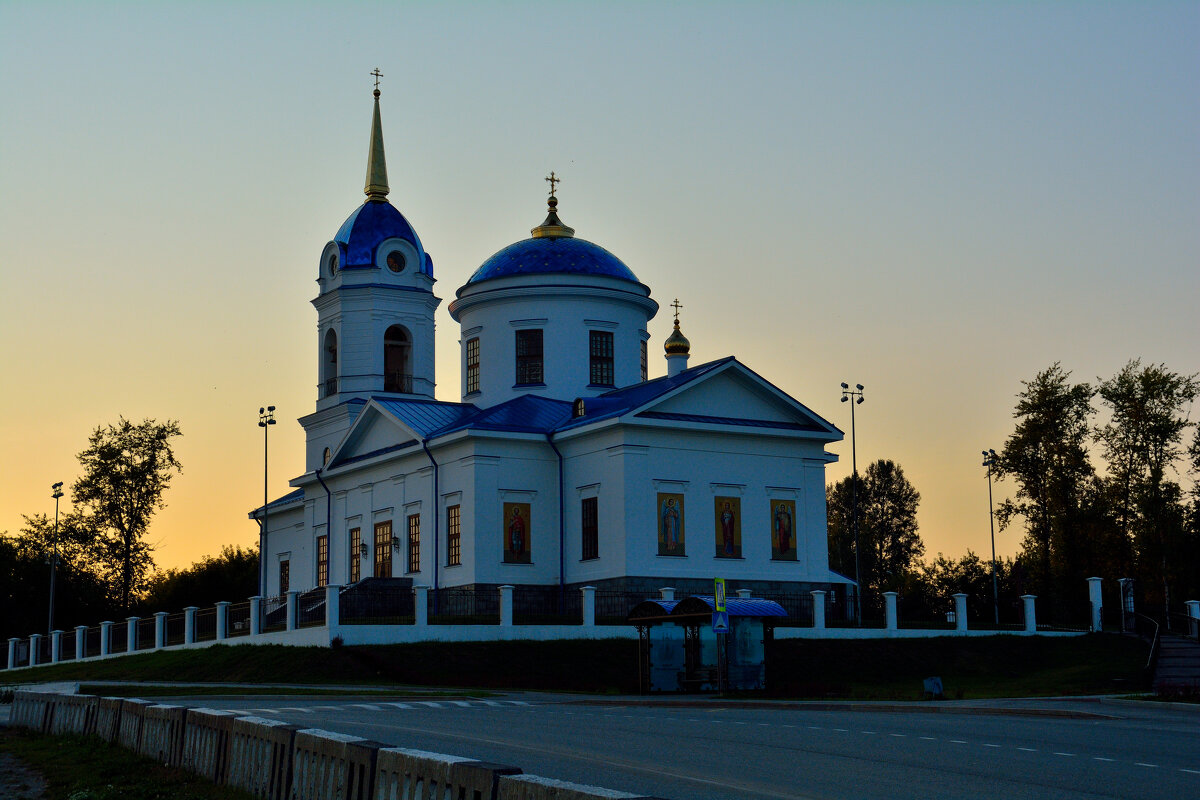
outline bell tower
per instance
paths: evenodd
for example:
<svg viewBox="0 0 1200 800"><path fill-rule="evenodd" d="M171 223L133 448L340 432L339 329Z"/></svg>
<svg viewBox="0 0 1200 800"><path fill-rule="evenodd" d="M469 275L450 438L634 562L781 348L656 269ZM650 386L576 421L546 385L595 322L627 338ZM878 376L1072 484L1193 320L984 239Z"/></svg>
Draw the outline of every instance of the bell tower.
<svg viewBox="0 0 1200 800"><path fill-rule="evenodd" d="M301 419L308 436L308 470L322 466L325 449L335 447L370 396L433 398L435 389L434 346L434 314L441 301L433 293L433 262L410 223L387 199L389 191L380 113L379 70L375 70L374 103L364 191L367 199L346 220L320 254L317 281L320 293L312 302L318 313L317 336L318 371L316 413Z"/></svg>

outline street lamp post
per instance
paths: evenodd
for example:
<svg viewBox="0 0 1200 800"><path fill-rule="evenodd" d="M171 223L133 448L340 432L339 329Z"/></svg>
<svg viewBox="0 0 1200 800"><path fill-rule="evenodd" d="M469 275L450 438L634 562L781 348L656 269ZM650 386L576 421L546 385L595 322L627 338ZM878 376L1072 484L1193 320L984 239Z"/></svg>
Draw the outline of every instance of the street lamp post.
<svg viewBox="0 0 1200 800"><path fill-rule="evenodd" d="M857 479L856 456L856 436L854 406L863 403L863 384L856 384L856 390L851 390L846 382L841 383L842 392L841 403L853 400L851 404L852 420L852 523L854 540L855 560L855 579L857 584L856 601L856 618L858 626L862 626L862 615L861 600L863 588L860 569L858 513L857 515Z"/></svg>
<svg viewBox="0 0 1200 800"><path fill-rule="evenodd" d="M989 520L991 533L992 571L994 618L995 624L999 626L997 568L995 552L994 527L994 511L992 489L992 469L997 460L998 456L994 449L982 451L983 457L983 464L987 469L989 497Z"/></svg>
<svg viewBox="0 0 1200 800"><path fill-rule="evenodd" d="M63 496L62 487L64 482L57 482L52 485L52 496L55 500L55 522L52 543L52 553L50 557L50 576L49 599L48 630L51 636L54 630L56 574L56 569L58 557L57 550L57 534L59 518L59 499Z"/></svg>
<svg viewBox="0 0 1200 800"><path fill-rule="evenodd" d="M260 416L258 424L264 430L264 497L262 523L260 534L260 583L259 594L265 593L266 587L265 542L267 533L268 517L268 435L269 426L277 424L274 418L275 406L264 407L260 407Z"/></svg>

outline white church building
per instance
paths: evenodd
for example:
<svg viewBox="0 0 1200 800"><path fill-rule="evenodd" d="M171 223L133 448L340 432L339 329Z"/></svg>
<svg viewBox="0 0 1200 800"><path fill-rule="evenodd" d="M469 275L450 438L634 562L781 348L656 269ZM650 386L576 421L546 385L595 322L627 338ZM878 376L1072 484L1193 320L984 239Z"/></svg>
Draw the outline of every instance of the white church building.
<svg viewBox="0 0 1200 800"><path fill-rule="evenodd" d="M389 202L379 102L376 88L364 202L341 225L319 259L317 310L318 397L314 411L299 420L306 434L306 462L290 493L249 514L260 523L263 596L373 578L408 578L417 586L487 590L506 584L571 590L583 586L656 595L659 586L676 586L678 593L711 593L714 576L761 596L823 589L844 600L853 582L828 568L824 467L836 459L824 446L843 438L841 431L732 357L692 366L676 309L675 330L665 343L666 374L658 377L647 325L660 309L649 288L614 254L579 237L559 219L552 174L548 216L527 238L499 250L469 276L447 308L459 328L461 402L435 400L434 315L441 301L434 293L433 261L409 221Z"/></svg>

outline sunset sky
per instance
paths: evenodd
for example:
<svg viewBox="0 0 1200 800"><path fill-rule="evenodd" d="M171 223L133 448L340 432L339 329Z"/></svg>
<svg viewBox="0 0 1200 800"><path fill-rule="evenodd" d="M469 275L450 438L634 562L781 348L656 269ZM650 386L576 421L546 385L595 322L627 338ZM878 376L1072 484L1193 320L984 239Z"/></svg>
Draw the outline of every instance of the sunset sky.
<svg viewBox="0 0 1200 800"><path fill-rule="evenodd" d="M149 533L160 567L186 565L229 544L257 544L257 527L245 515L262 501L263 443L257 408L273 403L280 421L270 432L270 495L280 496L303 467L303 431L294 419L315 410L317 375L315 284L319 254L362 199L375 66L383 72L382 118L393 202L413 224L434 260L438 297L438 398L459 400L458 330L444 309L477 265L544 219L545 174L558 172L561 219L626 262L664 307L678 296L694 365L731 354L847 432L828 480L850 473L850 406L839 403L841 381L866 385L857 413L858 462L894 458L921 494L920 527L929 554L988 553L987 485L979 451L1003 446L1020 382L1058 360L1080 381L1109 377L1135 356L1187 374L1200 371L1200 2L489 3L0 2L0 224L4 390L0 397L0 531L17 532L22 514L53 513L52 482L73 482L90 430L124 417L180 420L182 466ZM672 319L663 311L651 323L652 376L666 373L661 349ZM997 535L999 554L1016 553L1018 532Z"/></svg>

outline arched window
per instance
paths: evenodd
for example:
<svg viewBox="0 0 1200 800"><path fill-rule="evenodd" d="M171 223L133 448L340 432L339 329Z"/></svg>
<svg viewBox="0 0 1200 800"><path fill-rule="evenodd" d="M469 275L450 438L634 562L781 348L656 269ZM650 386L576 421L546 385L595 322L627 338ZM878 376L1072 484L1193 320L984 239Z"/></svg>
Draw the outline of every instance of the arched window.
<svg viewBox="0 0 1200 800"><path fill-rule="evenodd" d="M384 338L384 392L409 393L413 392L411 356L412 352L411 337L406 329L398 325L393 325L386 330Z"/></svg>
<svg viewBox="0 0 1200 800"><path fill-rule="evenodd" d="M325 334L322 351L322 374L321 397L328 397L338 392L337 380L338 372L337 360L338 356L337 337L336 332L330 328Z"/></svg>

